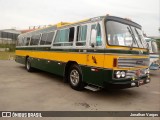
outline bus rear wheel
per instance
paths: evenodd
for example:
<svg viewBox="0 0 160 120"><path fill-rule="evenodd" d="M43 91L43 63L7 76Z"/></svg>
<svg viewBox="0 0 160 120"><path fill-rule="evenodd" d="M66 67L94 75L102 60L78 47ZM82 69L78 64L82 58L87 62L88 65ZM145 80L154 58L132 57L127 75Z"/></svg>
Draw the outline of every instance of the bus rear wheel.
<svg viewBox="0 0 160 120"><path fill-rule="evenodd" d="M73 90L79 90L77 91L83 90L85 85L84 84L84 83L82 79L82 74L78 65L74 65L70 67L68 78L71 88L75 89Z"/></svg>
<svg viewBox="0 0 160 120"><path fill-rule="evenodd" d="M29 56L26 60L26 69L28 72L32 72L33 71L33 67L32 69L30 59Z"/></svg>

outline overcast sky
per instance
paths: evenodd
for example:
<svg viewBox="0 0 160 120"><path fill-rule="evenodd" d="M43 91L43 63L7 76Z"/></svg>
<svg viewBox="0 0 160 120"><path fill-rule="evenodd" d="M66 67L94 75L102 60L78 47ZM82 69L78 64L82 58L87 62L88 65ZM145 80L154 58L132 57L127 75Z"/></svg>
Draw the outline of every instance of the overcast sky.
<svg viewBox="0 0 160 120"><path fill-rule="evenodd" d="M145 33L150 36L156 36L160 35L158 29L160 26L160 0L0 0L0 29L9 29L15 27L18 29L22 29L27 28L30 26L44 25L53 24L63 21L64 22L72 22L88 18L104 15L108 14L121 17L129 18L138 23L142 26Z"/></svg>

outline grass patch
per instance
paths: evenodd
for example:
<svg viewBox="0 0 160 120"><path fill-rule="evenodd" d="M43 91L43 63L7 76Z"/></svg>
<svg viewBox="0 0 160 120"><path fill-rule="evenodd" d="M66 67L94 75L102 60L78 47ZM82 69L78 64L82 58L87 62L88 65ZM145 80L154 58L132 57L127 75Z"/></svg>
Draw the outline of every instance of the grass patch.
<svg viewBox="0 0 160 120"><path fill-rule="evenodd" d="M0 44L0 48L9 48L10 53L11 52L15 51L15 49L16 45L14 44Z"/></svg>
<svg viewBox="0 0 160 120"><path fill-rule="evenodd" d="M15 58L15 52L0 52L0 60L14 60Z"/></svg>

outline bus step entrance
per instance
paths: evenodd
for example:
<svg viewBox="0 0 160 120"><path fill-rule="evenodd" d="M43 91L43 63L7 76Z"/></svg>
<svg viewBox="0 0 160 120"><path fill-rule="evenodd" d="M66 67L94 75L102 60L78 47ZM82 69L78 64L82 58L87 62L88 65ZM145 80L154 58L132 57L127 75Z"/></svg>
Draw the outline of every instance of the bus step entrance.
<svg viewBox="0 0 160 120"><path fill-rule="evenodd" d="M90 90L96 92L94 91L99 91L100 89L101 88L94 86L88 85L84 88Z"/></svg>

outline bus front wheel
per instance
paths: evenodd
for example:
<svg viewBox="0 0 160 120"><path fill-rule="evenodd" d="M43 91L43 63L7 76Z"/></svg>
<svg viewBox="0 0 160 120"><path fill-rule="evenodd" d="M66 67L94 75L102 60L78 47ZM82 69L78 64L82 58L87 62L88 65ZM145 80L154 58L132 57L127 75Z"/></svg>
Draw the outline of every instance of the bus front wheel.
<svg viewBox="0 0 160 120"><path fill-rule="evenodd" d="M70 67L68 78L71 88L72 88L79 91L84 89L84 84L82 80L82 74L78 65L74 65Z"/></svg>

